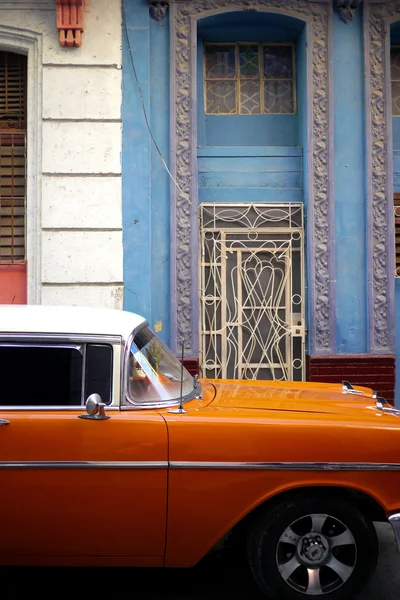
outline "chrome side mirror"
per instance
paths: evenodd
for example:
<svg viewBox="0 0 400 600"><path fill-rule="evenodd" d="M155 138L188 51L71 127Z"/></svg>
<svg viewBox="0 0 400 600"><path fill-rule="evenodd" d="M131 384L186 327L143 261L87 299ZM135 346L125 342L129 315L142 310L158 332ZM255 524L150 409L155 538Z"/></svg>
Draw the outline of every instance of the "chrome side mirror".
<svg viewBox="0 0 400 600"><path fill-rule="evenodd" d="M85 419L96 420L106 420L112 417L105 414L105 406L100 395L96 393L92 393L87 399L86 403L86 407L87 415L79 415L79 418Z"/></svg>

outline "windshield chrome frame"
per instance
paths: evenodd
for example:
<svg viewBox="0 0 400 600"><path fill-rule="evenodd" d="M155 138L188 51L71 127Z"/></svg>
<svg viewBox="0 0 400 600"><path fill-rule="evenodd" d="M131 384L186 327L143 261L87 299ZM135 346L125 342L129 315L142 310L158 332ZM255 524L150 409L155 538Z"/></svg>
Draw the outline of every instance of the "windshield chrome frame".
<svg viewBox="0 0 400 600"><path fill-rule="evenodd" d="M162 408L168 408L180 405L181 400L179 397L175 400L160 400L148 402L137 402L132 399L128 392L129 357L131 347L133 343L135 336L139 330L147 326L151 328L147 321L143 321L133 330L125 344L123 359L123 384L121 388L123 391L123 395L121 395L121 410L155 409ZM182 405L183 404L194 399L201 397L201 383L193 375L193 389L190 393L182 397ZM124 404L124 400L129 399L129 404Z"/></svg>

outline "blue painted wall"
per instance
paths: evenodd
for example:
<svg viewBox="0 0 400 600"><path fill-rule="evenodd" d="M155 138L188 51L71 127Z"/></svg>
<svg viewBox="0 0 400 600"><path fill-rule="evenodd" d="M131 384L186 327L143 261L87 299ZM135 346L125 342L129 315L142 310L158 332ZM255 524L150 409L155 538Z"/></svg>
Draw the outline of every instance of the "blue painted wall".
<svg viewBox="0 0 400 600"><path fill-rule="evenodd" d="M122 161L124 270L124 308L139 313L146 317L151 325L161 324L160 336L170 344L170 234L169 177L151 140L144 116L142 104L132 65L124 25L123 34L123 148ZM147 0L124 0L125 23L134 62L148 118L153 134L164 157L169 157L169 28L168 17L159 23L150 18Z"/></svg>
<svg viewBox="0 0 400 600"><path fill-rule="evenodd" d="M395 278L395 327L396 333L395 340L396 370L396 380L395 395L396 405L400 407L400 336L397 332L400 332L400 278ZM400 117L393 117L392 121L393 147L393 187L395 193L400 193ZM396 22L391 27L391 44L396 45L400 45L400 22Z"/></svg>
<svg viewBox="0 0 400 600"><path fill-rule="evenodd" d="M334 39L333 62L334 88L334 170L335 214L336 288L337 353L362 353L368 351L366 294L367 290L366 265L366 199L365 176L365 116L363 62L363 36L361 11L358 11L352 21L346 26L340 19L336 11L334 17Z"/></svg>
<svg viewBox="0 0 400 600"><path fill-rule="evenodd" d="M199 202L299 202L303 201L302 184L302 152L300 148L269 147L215 146L198 149L198 158Z"/></svg>
<svg viewBox="0 0 400 600"><path fill-rule="evenodd" d="M393 150L399 152L395 152L394 163L394 175L395 173L394 182L395 192L400 192L400 180L399 176L400 168L400 117L393 117L392 121L393 135ZM400 45L400 21L391 25L390 31L391 43L393 45Z"/></svg>

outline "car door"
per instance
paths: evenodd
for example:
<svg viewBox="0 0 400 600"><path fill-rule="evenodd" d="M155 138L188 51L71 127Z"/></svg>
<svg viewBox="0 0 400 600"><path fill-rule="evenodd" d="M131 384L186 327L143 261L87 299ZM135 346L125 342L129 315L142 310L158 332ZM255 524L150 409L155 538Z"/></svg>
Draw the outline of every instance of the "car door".
<svg viewBox="0 0 400 600"><path fill-rule="evenodd" d="M0 510L3 525L0 540L0 562L11 564L72 564L159 565L163 563L165 542L168 451L167 432L163 418L154 410L121 411L119 407L120 377L120 342L116 340L74 340L70 339L47 342L41 339L0 342L1 385L0 390ZM85 397L92 392L100 393L105 404L106 419L89 419L84 406Z"/></svg>

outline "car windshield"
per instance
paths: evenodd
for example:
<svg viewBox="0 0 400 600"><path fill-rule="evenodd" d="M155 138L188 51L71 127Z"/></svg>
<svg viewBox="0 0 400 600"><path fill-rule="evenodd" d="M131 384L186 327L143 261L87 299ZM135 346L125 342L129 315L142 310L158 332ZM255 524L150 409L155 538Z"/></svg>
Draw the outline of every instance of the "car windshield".
<svg viewBox="0 0 400 600"><path fill-rule="evenodd" d="M149 402L176 401L180 399L182 385L182 397L184 398L194 393L195 380L184 367L182 371L181 363L169 349L163 343L148 325L144 325L135 335L130 348L128 371L128 383L127 387L128 395L125 400L125 404L133 404Z"/></svg>

